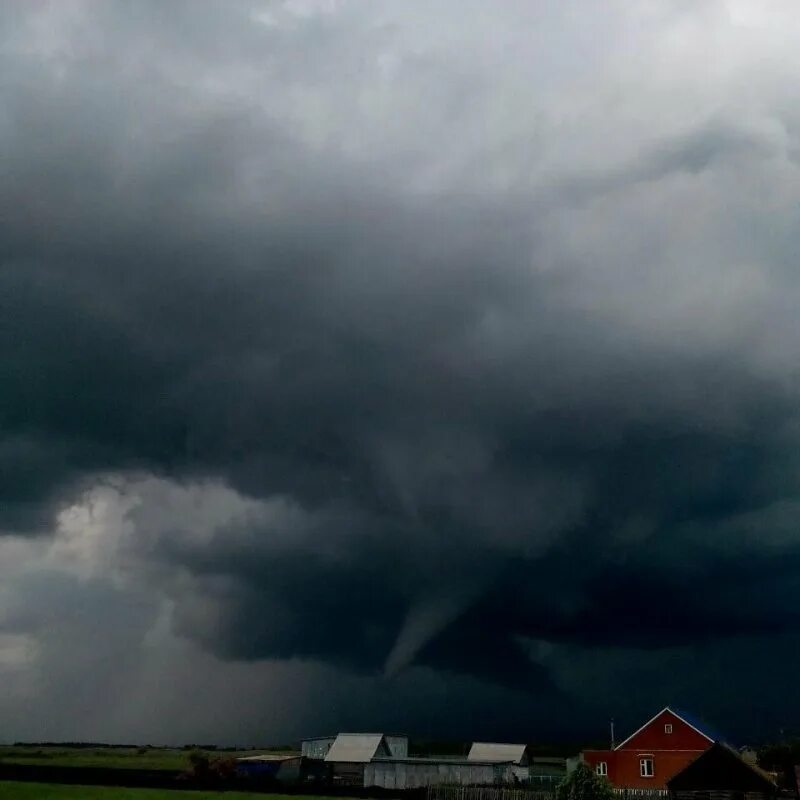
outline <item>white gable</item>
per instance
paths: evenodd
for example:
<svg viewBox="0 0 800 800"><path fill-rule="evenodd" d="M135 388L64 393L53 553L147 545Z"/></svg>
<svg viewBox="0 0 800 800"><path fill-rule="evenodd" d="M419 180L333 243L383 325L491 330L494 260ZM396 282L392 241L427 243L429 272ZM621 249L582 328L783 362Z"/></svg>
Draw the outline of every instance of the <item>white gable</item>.
<svg viewBox="0 0 800 800"><path fill-rule="evenodd" d="M522 744L490 743L484 742L476 742L472 744L467 760L474 761L521 764L526 754L526 745Z"/></svg>
<svg viewBox="0 0 800 800"><path fill-rule="evenodd" d="M325 757L325 762L358 763L367 763L376 756L388 756L389 752L385 742L383 734L361 734L339 733Z"/></svg>

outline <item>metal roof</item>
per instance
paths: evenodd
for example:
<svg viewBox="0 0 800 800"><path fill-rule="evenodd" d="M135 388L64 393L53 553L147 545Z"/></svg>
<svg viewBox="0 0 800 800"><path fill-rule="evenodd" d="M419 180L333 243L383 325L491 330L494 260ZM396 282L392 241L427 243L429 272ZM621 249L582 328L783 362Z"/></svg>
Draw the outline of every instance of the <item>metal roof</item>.
<svg viewBox="0 0 800 800"><path fill-rule="evenodd" d="M236 757L236 762L281 762L293 760L301 758L300 753L283 753L271 754L260 754L249 756Z"/></svg>
<svg viewBox="0 0 800 800"><path fill-rule="evenodd" d="M756 766L747 763L733 748L720 742L716 742L666 782L669 789L687 787L692 790L732 789L746 791L762 791L772 794L776 788L775 783L770 775Z"/></svg>
<svg viewBox="0 0 800 800"><path fill-rule="evenodd" d="M483 742L476 742L472 744L468 757L468 761L478 761L498 763L505 762L510 762L518 764L524 759L526 752L526 744L520 744L492 743Z"/></svg>
<svg viewBox="0 0 800 800"><path fill-rule="evenodd" d="M469 767L490 766L496 766L499 764L511 764L511 761L506 761L500 762L493 760L484 761L476 760L469 760L462 757L455 756L429 757L408 757L400 758L379 756L371 760L374 763L391 763L414 764L436 764L453 765Z"/></svg>
<svg viewBox="0 0 800 800"><path fill-rule="evenodd" d="M383 734L363 734L339 733L325 757L325 762L362 763L368 763L374 756L383 754L388 755L388 749L385 743ZM378 752L383 749L383 753Z"/></svg>
<svg viewBox="0 0 800 800"><path fill-rule="evenodd" d="M334 740L338 734L333 734L326 736L316 736L303 738L298 741L302 742L307 742L327 740ZM381 735L388 737L409 739L408 734L395 733L384 733Z"/></svg>

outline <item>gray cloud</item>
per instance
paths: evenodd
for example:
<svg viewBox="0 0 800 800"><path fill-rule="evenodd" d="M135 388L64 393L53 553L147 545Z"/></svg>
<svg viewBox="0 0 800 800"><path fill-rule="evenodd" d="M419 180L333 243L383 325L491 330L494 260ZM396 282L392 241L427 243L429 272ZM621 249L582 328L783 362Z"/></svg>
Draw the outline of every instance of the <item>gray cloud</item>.
<svg viewBox="0 0 800 800"><path fill-rule="evenodd" d="M209 677L243 669L255 687L289 661L312 683L332 669L353 693L364 685L386 718L427 727L423 706L451 680L472 712L500 695L543 724L553 724L556 702L575 710L575 730L609 711L579 692L566 660L610 659L620 648L649 670L653 652L684 654L711 641L723 651L748 638L781 642L795 627L797 460L796 364L797 116L781 60L759 61L768 44L793 64L774 19L743 20L735 2L632 11L621 4L571 17L557 4L488 11L483 4L287 4L53 4L10 10L0 31L2 182L0 201L0 526L7 539L60 578L45 587L29 578L0 605L9 663L39 658L55 687L67 684L72 645L41 624L54 607L76 610L79 632L130 623L102 658L132 663L124 678L152 688L160 648L147 648L147 632L160 619L165 674L183 675L187 652L201 652ZM117 512L99 526L82 515L98 491ZM96 730L143 731L149 723L120 715ZM538 659L529 642L545 642L564 658ZM437 725L454 730L467 720L452 709ZM315 718L336 727L346 713L337 708ZM710 46L725 69L702 72ZM687 678L684 691L700 704L703 693ZM747 660L732 682L752 679ZM400 696L413 711L392 717ZM294 731L286 715L273 729Z"/></svg>

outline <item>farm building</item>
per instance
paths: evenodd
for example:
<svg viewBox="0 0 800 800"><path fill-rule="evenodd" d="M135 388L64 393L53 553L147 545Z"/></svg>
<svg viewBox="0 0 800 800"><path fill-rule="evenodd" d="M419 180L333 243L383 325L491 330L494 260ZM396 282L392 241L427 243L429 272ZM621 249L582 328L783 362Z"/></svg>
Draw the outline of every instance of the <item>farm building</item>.
<svg viewBox="0 0 800 800"><path fill-rule="evenodd" d="M305 758L324 760L338 736L326 736L304 739L301 743L301 750L302 754ZM403 758L408 756L408 736L400 734L382 734L389 752L392 757ZM363 734L338 734L344 736L365 735ZM381 734L367 734L372 736Z"/></svg>
<svg viewBox="0 0 800 800"><path fill-rule="evenodd" d="M492 785L513 783L514 779L512 762L501 763L494 761L465 760L461 758L408 758L402 759L377 757L365 766L363 776L365 787L379 787L396 790L409 789L445 784L452 785Z"/></svg>
<svg viewBox="0 0 800 800"><path fill-rule="evenodd" d="M671 800L769 800L777 795L777 788L770 778L755 766L747 763L739 754L723 744L717 743L698 756L669 780L667 784Z"/></svg>
<svg viewBox="0 0 800 800"><path fill-rule="evenodd" d="M236 758L236 770L238 775L247 778L271 778L283 784L296 783L300 778L301 774L302 756L295 754L267 754Z"/></svg>
<svg viewBox="0 0 800 800"><path fill-rule="evenodd" d="M409 737L405 735L395 734L384 734L384 738L392 758L407 758L408 756Z"/></svg>
<svg viewBox="0 0 800 800"><path fill-rule="evenodd" d="M341 733L334 737L320 737L302 740L303 765L301 781L306 782L314 780L345 786L381 787L388 789L410 789L442 784L493 786L503 784L517 784L529 780L529 772L536 771L536 777L550 776L554 780L565 772L565 759L538 759L532 759L525 744L473 743L467 758L452 756L426 758L409 757L408 737L404 735L373 733Z"/></svg>
<svg viewBox="0 0 800 800"><path fill-rule="evenodd" d="M478 761L500 763L510 762L518 766L529 766L530 760L527 745L523 744L514 744L479 742L474 742L471 747L467 759L471 761Z"/></svg>
<svg viewBox="0 0 800 800"><path fill-rule="evenodd" d="M471 747L467 759L471 762L504 763L511 763L513 767L513 777L520 781L527 781L529 777L529 766L531 760L527 745L523 744L493 743L485 742L474 742Z"/></svg>
<svg viewBox="0 0 800 800"><path fill-rule="evenodd" d="M668 781L714 744L714 738L688 719L667 707L661 711L613 749L585 751L582 755L584 761L594 768L596 774L606 777L615 788L658 790L666 791Z"/></svg>
<svg viewBox="0 0 800 800"><path fill-rule="evenodd" d="M324 737L317 737L305 739L301 741L301 752L303 757L313 759L324 759L337 737L335 736L328 736Z"/></svg>
<svg viewBox="0 0 800 800"><path fill-rule="evenodd" d="M331 782L338 784L353 786L364 786L364 767L375 758L392 758L388 744L384 735L379 733L367 734L339 733L323 760L330 765Z"/></svg>

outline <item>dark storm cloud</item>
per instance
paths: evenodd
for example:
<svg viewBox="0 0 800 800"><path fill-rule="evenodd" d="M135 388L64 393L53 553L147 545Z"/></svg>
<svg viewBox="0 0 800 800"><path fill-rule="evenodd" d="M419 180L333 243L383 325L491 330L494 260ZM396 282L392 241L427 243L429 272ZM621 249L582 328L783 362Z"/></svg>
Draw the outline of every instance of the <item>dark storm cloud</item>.
<svg viewBox="0 0 800 800"><path fill-rule="evenodd" d="M408 45L390 24L344 9L306 16L285 6L109 5L12 14L3 33L0 224L0 529L31 535L49 528L58 509L106 475L153 475L180 483L216 479L265 506L200 540L176 534L176 520L142 522L145 554L175 605L175 629L228 660L308 658L371 674L417 664L519 687L557 689L552 674L530 657L526 640L650 650L718 638L783 633L798 623L792 603L800 544L791 534L762 551L777 523L771 508L789 508L799 492L792 302L798 286L784 266L797 241L792 214L759 212L762 195L794 135L791 118L759 125L724 112L690 114L680 126L639 137L619 123L630 144L577 140L561 155L556 112L537 125L533 143L478 128L479 148L468 150L476 130L459 127L465 101L491 102L493 62L468 64L410 54L393 90L380 83L381 56ZM413 115L381 129L381 96L403 104L423 83L435 103L411 104ZM273 517L275 497L288 505Z"/></svg>

